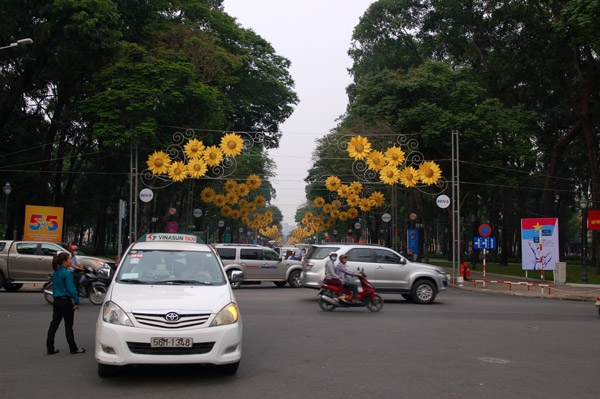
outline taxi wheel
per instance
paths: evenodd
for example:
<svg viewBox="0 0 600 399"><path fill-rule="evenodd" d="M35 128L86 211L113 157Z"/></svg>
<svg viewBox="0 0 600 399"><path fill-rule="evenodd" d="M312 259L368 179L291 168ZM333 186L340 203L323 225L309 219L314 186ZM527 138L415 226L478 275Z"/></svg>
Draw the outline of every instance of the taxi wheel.
<svg viewBox="0 0 600 399"><path fill-rule="evenodd" d="M118 374L120 367L118 366L102 364L98 363L98 375L103 378L106 377L112 377Z"/></svg>
<svg viewBox="0 0 600 399"><path fill-rule="evenodd" d="M237 362L228 364L220 365L218 366L218 370L223 373L226 374L235 374L237 371L239 367L240 362L239 361Z"/></svg>

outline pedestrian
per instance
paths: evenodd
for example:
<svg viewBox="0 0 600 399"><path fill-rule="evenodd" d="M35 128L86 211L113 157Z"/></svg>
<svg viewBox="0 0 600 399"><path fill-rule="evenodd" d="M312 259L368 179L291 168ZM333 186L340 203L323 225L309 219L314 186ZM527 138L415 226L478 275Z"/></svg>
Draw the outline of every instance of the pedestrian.
<svg viewBox="0 0 600 399"><path fill-rule="evenodd" d="M74 311L80 308L79 301L72 275L67 269L72 266L71 255L65 251L54 255L52 266L55 271L52 276L53 294L53 316L47 333L46 346L48 355L52 355L60 352L54 346L55 335L62 320L64 319L65 333L71 354L85 353L85 348L79 348L75 342L73 330L74 316Z"/></svg>

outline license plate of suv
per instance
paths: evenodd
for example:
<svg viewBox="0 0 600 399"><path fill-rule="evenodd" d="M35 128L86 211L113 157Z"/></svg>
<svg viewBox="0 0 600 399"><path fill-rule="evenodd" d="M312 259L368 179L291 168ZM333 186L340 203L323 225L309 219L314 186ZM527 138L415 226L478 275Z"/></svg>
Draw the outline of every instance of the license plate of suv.
<svg viewBox="0 0 600 399"><path fill-rule="evenodd" d="M193 338L161 337L151 337L151 347L167 347L171 348L184 347L192 347L193 343Z"/></svg>

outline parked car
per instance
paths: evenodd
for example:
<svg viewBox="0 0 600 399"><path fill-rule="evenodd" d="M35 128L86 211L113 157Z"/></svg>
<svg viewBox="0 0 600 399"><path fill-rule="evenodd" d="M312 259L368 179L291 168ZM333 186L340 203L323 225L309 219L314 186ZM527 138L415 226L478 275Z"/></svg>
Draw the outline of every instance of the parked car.
<svg viewBox="0 0 600 399"><path fill-rule="evenodd" d="M49 273L53 273L52 264L52 256L58 252L67 251L61 245L49 242L0 240L0 288L3 287L9 291L16 291L20 289L24 283L34 283L42 285L47 282ZM114 262L109 259L87 256L77 256L82 264L91 266L95 272L105 264L114 268Z"/></svg>
<svg viewBox="0 0 600 399"><path fill-rule="evenodd" d="M447 289L448 281L447 275L443 269L435 266L422 263L412 262L391 249L381 246L372 244L332 243L333 244L314 245L309 249L303 260L303 271L301 277L301 285L308 288L319 289L325 273L325 264L331 251L339 255L344 254L348 257L346 266L351 270L363 270L379 293L399 293L406 299L414 302L424 304L433 302L438 293Z"/></svg>
<svg viewBox="0 0 600 399"><path fill-rule="evenodd" d="M302 261L288 260L270 248L258 245L246 244L212 244L225 266L225 270L228 276L235 270L243 271L243 282L250 282L272 281L277 287L283 287L288 283L292 288L297 288L301 287L300 277L302 270ZM231 282L232 288L239 288L242 282Z"/></svg>
<svg viewBox="0 0 600 399"><path fill-rule="evenodd" d="M114 279L108 290L96 323L95 352L99 376L106 377L117 374L121 366L132 364L209 364L215 366L224 373L232 374L237 371L242 356L242 321L237 303L219 258L213 248L205 244L195 235L152 233L142 237L128 248L119 265ZM231 274L231 279L241 278L241 272Z"/></svg>

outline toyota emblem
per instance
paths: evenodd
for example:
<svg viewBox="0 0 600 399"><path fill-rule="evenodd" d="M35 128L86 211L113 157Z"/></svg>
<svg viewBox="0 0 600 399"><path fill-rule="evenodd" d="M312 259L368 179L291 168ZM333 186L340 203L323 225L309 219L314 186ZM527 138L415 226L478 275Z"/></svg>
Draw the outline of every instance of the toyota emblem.
<svg viewBox="0 0 600 399"><path fill-rule="evenodd" d="M170 312L165 315L165 319L169 322L174 322L178 321L180 317L178 313L174 312Z"/></svg>

